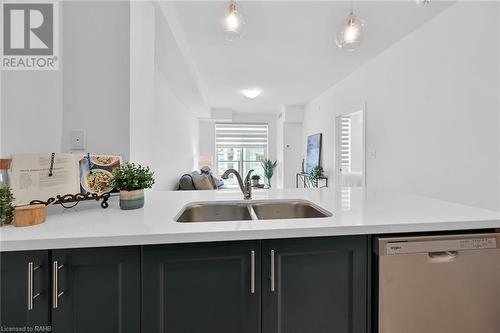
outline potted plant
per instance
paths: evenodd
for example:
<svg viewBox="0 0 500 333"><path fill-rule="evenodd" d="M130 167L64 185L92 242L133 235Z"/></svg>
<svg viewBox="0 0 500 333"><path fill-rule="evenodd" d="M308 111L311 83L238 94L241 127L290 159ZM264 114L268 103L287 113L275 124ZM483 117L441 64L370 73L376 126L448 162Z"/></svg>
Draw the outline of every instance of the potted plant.
<svg viewBox="0 0 500 333"><path fill-rule="evenodd" d="M318 179L322 177L323 177L324 170L322 166L318 165L312 169L309 174L309 178L312 183L317 187L318 185Z"/></svg>
<svg viewBox="0 0 500 333"><path fill-rule="evenodd" d="M13 201L14 199L11 188L6 184L2 184L0 187L0 226L6 224L10 224L13 220L14 212Z"/></svg>
<svg viewBox="0 0 500 333"><path fill-rule="evenodd" d="M268 186L271 187L271 178L273 177L274 171L275 166L276 168L277 162L278 161L274 161L274 162L268 159L265 160L261 162L261 163L264 173L264 175L267 180Z"/></svg>
<svg viewBox="0 0 500 333"><path fill-rule="evenodd" d="M262 178L258 175L252 175L251 179L252 181L252 185L253 187L257 187L260 186L260 178Z"/></svg>
<svg viewBox="0 0 500 333"><path fill-rule="evenodd" d="M142 208L144 205L144 189L151 188L154 183L154 172L148 167L146 167L132 163L127 163L112 171L112 178L109 184L113 189L120 190L120 208L126 210Z"/></svg>

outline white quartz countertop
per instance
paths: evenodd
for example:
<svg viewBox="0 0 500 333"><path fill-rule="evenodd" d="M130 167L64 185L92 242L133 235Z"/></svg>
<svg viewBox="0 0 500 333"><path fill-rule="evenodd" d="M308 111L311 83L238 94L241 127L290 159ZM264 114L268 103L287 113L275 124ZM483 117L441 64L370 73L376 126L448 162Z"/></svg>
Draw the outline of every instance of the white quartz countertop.
<svg viewBox="0 0 500 333"><path fill-rule="evenodd" d="M109 208L103 210L97 202L85 202L72 209L63 210L58 207L50 207L45 224L21 228L6 226L0 228L0 251L70 248L201 242L258 239L289 238L365 234L371 234L500 228L500 213L419 196L374 189L348 188L340 189L327 188L323 189L275 189L254 191L253 200L301 199L310 201L334 214L329 218L185 223L174 222L174 218L185 205L193 202L216 201L242 201L242 193L238 190L212 191L150 191L146 193L146 204L143 209L128 211L119 210L117 198L111 198Z"/></svg>

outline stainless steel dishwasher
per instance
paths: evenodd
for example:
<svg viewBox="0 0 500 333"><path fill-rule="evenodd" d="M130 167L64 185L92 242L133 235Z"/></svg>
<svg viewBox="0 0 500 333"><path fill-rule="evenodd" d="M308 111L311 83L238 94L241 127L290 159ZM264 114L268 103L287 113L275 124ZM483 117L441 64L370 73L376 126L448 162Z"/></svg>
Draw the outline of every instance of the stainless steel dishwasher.
<svg viewBox="0 0 500 333"><path fill-rule="evenodd" d="M422 237L392 238L378 238L379 272L378 308L379 312L378 319L379 333L500 333L500 233L489 233L485 234L472 234Z"/></svg>

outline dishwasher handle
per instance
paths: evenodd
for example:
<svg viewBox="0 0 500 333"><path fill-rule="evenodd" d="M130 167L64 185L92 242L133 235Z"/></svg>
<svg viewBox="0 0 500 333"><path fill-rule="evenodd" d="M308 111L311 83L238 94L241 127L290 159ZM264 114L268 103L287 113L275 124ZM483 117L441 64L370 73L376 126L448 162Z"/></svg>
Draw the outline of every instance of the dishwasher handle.
<svg viewBox="0 0 500 333"><path fill-rule="evenodd" d="M453 260L458 256L459 252L457 251L439 251L435 252L429 252L428 255L429 260L435 262L448 262Z"/></svg>

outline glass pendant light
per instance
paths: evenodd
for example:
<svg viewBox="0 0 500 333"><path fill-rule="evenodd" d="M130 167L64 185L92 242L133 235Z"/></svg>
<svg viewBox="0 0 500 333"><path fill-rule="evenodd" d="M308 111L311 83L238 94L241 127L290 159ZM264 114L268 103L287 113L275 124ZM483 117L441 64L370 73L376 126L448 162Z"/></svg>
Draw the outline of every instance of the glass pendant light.
<svg viewBox="0 0 500 333"><path fill-rule="evenodd" d="M417 6L422 7L430 4L431 2L431 0L415 0Z"/></svg>
<svg viewBox="0 0 500 333"><path fill-rule="evenodd" d="M242 27L245 23L241 10L239 6L235 1L231 1L228 8L228 12L226 16L221 19L221 23L226 37L226 40L230 41L234 41L240 39L241 35L241 31Z"/></svg>
<svg viewBox="0 0 500 333"><path fill-rule="evenodd" d="M351 0L351 11L349 16L345 22L340 26L339 31L336 37L336 44L338 47L347 51L353 51L357 49L360 45L365 33L366 26L366 22L361 18L355 15Z"/></svg>

